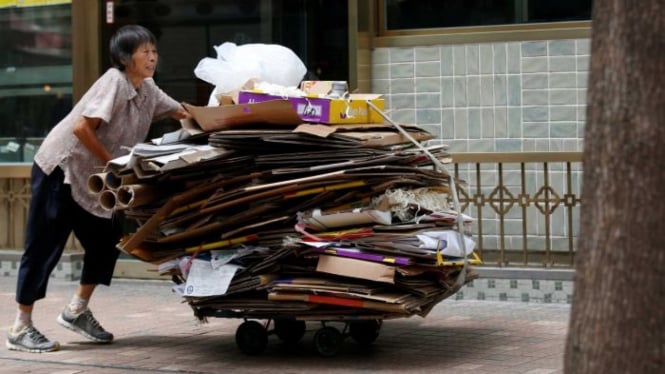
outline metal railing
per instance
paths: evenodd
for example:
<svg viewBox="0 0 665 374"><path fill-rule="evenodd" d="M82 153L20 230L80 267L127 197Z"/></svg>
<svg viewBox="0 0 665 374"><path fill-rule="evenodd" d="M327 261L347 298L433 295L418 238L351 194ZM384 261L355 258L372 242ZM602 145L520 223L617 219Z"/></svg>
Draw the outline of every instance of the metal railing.
<svg viewBox="0 0 665 374"><path fill-rule="evenodd" d="M577 152L463 153L453 155L455 176L467 182L458 191L462 211L475 219L473 231L476 235L478 252L486 265L518 267L572 267L574 263L579 217L582 168L582 152Z"/></svg>
<svg viewBox="0 0 665 374"><path fill-rule="evenodd" d="M7 163L5 164L0 164L0 250L22 250L24 245L25 231L25 226L27 219L31 193L30 186L30 176L31 164L23 163ZM79 251L80 247L77 240L72 235L66 246L65 252Z"/></svg>
<svg viewBox="0 0 665 374"><path fill-rule="evenodd" d="M453 154L454 172L457 178L466 181L458 187L460 204L464 213L474 218L473 230L477 244L476 249L485 265L507 267L573 268L579 217L582 164L582 152L529 153L467 153ZM0 164L0 245L0 249L22 249L30 195L30 164ZM71 237L67 247L68 252L78 250L78 243Z"/></svg>
<svg viewBox="0 0 665 374"><path fill-rule="evenodd" d="M24 231L30 197L30 166L23 164L0 164L0 249L23 249Z"/></svg>

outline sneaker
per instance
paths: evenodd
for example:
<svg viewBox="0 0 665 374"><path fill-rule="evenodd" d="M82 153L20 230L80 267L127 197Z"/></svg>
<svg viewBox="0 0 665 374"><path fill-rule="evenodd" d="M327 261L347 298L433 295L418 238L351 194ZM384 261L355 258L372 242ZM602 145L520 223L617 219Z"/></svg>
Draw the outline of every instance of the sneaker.
<svg viewBox="0 0 665 374"><path fill-rule="evenodd" d="M57 322L64 327L78 333L87 338L93 341L103 343L110 343L113 339L113 335L105 330L94 317L89 309L87 309L83 312L77 315L70 314L66 306L62 313L57 317Z"/></svg>
<svg viewBox="0 0 665 374"><path fill-rule="evenodd" d="M28 325L20 330L18 333L14 333L13 328L10 328L6 342L6 347L10 350L37 353L56 351L61 347L57 341L50 341L32 325Z"/></svg>

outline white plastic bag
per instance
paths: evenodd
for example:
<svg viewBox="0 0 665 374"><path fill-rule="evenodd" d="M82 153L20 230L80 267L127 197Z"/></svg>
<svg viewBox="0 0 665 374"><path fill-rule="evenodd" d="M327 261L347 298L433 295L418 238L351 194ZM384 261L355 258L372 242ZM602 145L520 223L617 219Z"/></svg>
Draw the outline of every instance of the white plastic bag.
<svg viewBox="0 0 665 374"><path fill-rule="evenodd" d="M304 76L307 70L304 64L292 50L284 46L275 44L247 44L238 46L230 42L226 42L221 45L213 47L217 53L217 58L204 57L194 69L195 76L215 86L213 96L218 93L227 93L241 88L248 80L252 79L284 86L297 86Z"/></svg>

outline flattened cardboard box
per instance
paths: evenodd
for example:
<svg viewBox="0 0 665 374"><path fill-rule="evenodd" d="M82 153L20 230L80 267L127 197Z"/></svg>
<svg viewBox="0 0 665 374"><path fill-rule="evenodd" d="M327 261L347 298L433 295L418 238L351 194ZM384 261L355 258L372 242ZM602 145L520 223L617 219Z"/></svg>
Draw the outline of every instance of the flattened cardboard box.
<svg viewBox="0 0 665 374"><path fill-rule="evenodd" d="M353 226L360 227L375 223L383 225L390 225L392 222L390 212L374 209L357 209L359 208L345 211L339 211L332 213L323 213L317 209L313 210L309 215L304 215L303 220L310 227L320 230L325 230L347 226Z"/></svg>
<svg viewBox="0 0 665 374"><path fill-rule="evenodd" d="M299 97L283 97L256 91L240 91L238 94L238 103L260 103L274 100L287 99L303 121L319 123L336 124L352 124L383 123L383 117L367 104L368 100L382 110L384 109L385 103L380 94L350 94L348 98L344 99L337 99L323 98L315 96Z"/></svg>
<svg viewBox="0 0 665 374"><path fill-rule="evenodd" d="M195 121L187 120L181 121L182 127L192 134L227 129L249 124L263 123L268 124L293 126L303 122L287 100L273 100L259 103L232 104L216 106L197 106L185 103L181 103L189 113L191 113Z"/></svg>
<svg viewBox="0 0 665 374"><path fill-rule="evenodd" d="M350 277L394 284L395 267L367 261L334 256L320 255L318 261L316 271Z"/></svg>
<svg viewBox="0 0 665 374"><path fill-rule="evenodd" d="M337 125L309 124L305 123L300 125L293 130L294 133L305 133L325 138L329 138L333 135L340 140L345 139L354 141L365 147L377 147L407 143L410 142L408 138L400 133L392 130L391 126L387 125L375 124ZM425 130L417 129L407 126L402 126L406 129L409 130L411 137L419 141L426 141L434 138L434 136ZM359 131L348 131L354 129L355 125ZM368 131L372 129L376 129L376 131Z"/></svg>

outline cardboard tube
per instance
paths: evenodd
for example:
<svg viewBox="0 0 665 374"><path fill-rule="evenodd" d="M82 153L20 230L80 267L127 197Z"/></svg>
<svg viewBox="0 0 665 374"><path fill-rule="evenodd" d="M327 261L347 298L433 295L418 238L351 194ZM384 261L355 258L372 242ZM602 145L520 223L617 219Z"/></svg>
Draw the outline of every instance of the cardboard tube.
<svg viewBox="0 0 665 374"><path fill-rule="evenodd" d="M120 188L120 187L124 185L128 185L136 183L138 179L135 174L120 175L113 173L108 173L105 178L105 182L108 188L116 190Z"/></svg>
<svg viewBox="0 0 665 374"><path fill-rule="evenodd" d="M116 193L114 191L106 189L107 190L103 190L99 196L98 200L100 204L103 208L107 210L111 210L115 209L116 205L117 199Z"/></svg>
<svg viewBox="0 0 665 374"><path fill-rule="evenodd" d="M89 176L87 182L87 186L89 191L96 194L101 193L106 187L105 183L106 173L97 173Z"/></svg>
<svg viewBox="0 0 665 374"><path fill-rule="evenodd" d="M118 190L117 195L118 202L128 207L135 207L151 203L159 198L159 194L156 188L153 186L141 184L122 185Z"/></svg>

